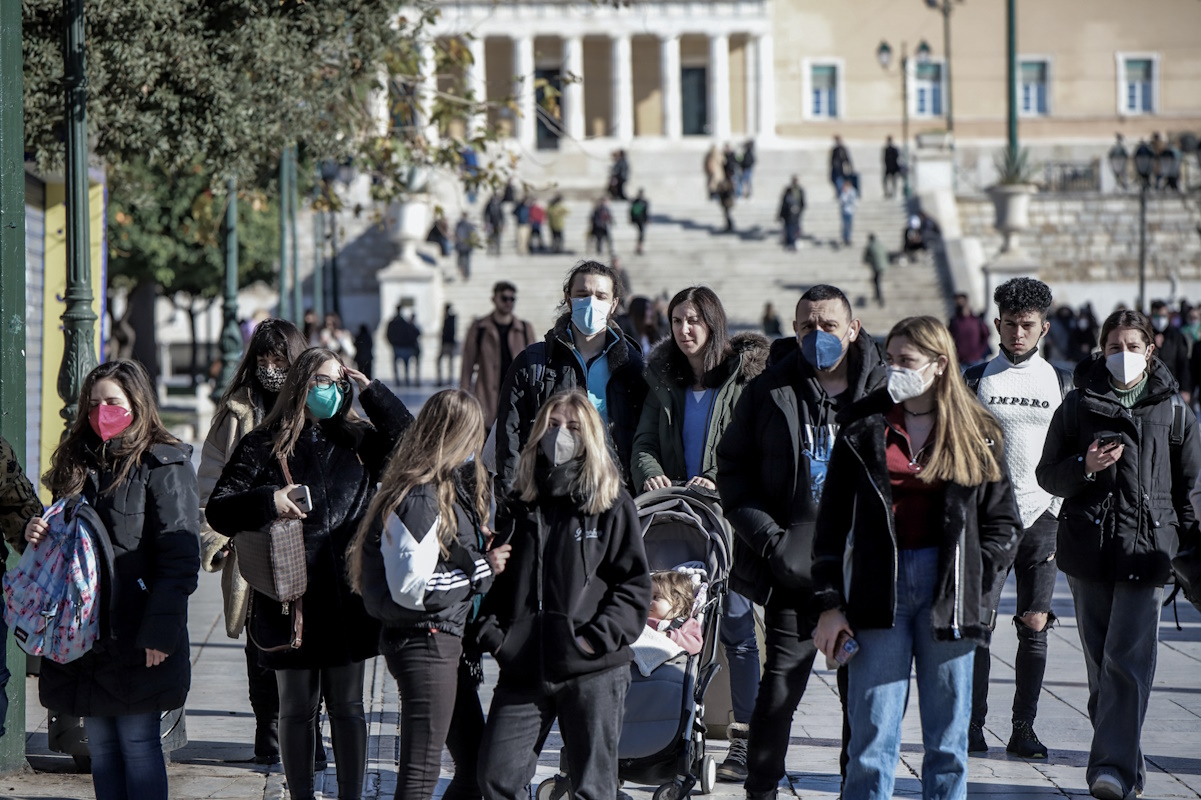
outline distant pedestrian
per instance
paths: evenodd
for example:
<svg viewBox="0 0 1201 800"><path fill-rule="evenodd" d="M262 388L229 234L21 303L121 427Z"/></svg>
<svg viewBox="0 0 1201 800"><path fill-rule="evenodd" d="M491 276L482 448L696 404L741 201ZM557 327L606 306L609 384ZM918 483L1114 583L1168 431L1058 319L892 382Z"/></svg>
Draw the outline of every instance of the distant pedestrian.
<svg viewBox="0 0 1201 800"><path fill-rule="evenodd" d="M534 198L529 205L529 222L530 226L529 247L530 252L545 253L546 246L543 237L543 227L547 217L546 209Z"/></svg>
<svg viewBox="0 0 1201 800"><path fill-rule="evenodd" d="M455 373L454 366L454 359L458 352L457 327L457 316L451 303L447 303L444 307L444 313L441 334L441 344L438 359L436 365L436 375L438 386L451 385ZM444 361L447 367L444 381L442 369Z"/></svg>
<svg viewBox="0 0 1201 800"><path fill-rule="evenodd" d="M884 245L879 241L874 233L869 233L863 257L863 263L867 264L871 269L876 302L881 307L885 306L881 285L881 278L888 268L889 264L889 255Z"/></svg>
<svg viewBox="0 0 1201 800"><path fill-rule="evenodd" d="M611 235L612 214L609 209L606 198L601 197L597 202L592 211L590 227L590 235L595 244L597 255L602 254L603 248L607 248L608 255L613 256L613 245Z"/></svg>
<svg viewBox="0 0 1201 800"><path fill-rule="evenodd" d="M493 194L486 205L484 212L484 219L487 238L487 252L491 255L501 255L501 239L504 228L504 217L502 200L497 194Z"/></svg>
<svg viewBox="0 0 1201 800"><path fill-rule="evenodd" d="M473 394L482 407L485 428L491 428L497 413L497 403L502 383L514 359L528 346L539 339L532 324L513 315L517 293L515 285L507 281L500 281L494 284L492 298L493 312L475 320L465 334L459 389Z"/></svg>
<svg viewBox="0 0 1201 800"><path fill-rule="evenodd" d="M343 325L339 315L335 313L325 313L324 318L324 325L318 332L316 346L327 348L342 358L344 362L353 362L356 356L356 349L352 335Z"/></svg>
<svg viewBox="0 0 1201 800"><path fill-rule="evenodd" d="M734 223L732 217L732 211L735 201L733 185L730 180L724 178L718 187L718 196L720 204L723 210L725 225L724 231L728 233L734 231Z"/></svg>
<svg viewBox="0 0 1201 800"><path fill-rule="evenodd" d="M530 208L528 199L524 196L516 202L512 211L515 222L516 233L515 240L517 254L528 254L531 235L530 218Z"/></svg>
<svg viewBox="0 0 1201 800"><path fill-rule="evenodd" d="M449 256L453 248L450 234L449 225L442 211L438 209L435 213L435 219L431 226L426 238L427 242L435 244L439 247L440 254L444 257Z"/></svg>
<svg viewBox="0 0 1201 800"><path fill-rule="evenodd" d="M787 250L793 251L797 250L797 242L801 235L801 220L805 205L805 194L797 176L793 175L790 183L786 188L782 196L778 219L783 223L784 231L784 245Z"/></svg>
<svg viewBox="0 0 1201 800"><path fill-rule="evenodd" d="M706 180L706 186L710 199L717 199L718 188L723 176L723 164L722 155L717 145L713 144L706 154L703 164L703 169Z"/></svg>
<svg viewBox="0 0 1201 800"><path fill-rule="evenodd" d="M779 316L776 312L772 303L766 302L764 308L762 322L762 327L765 335L773 338L777 338L783 335L781 320Z"/></svg>
<svg viewBox="0 0 1201 800"><path fill-rule="evenodd" d="M955 295L955 314L947 326L955 343L958 360L964 366L970 366L983 360L990 352L989 342L990 332L982 317L972 312L967 294L962 292Z"/></svg>
<svg viewBox="0 0 1201 800"><path fill-rule="evenodd" d="M899 150L895 145L891 136L887 136L883 153L883 159L884 177L883 181L885 198L891 198L895 197L897 180L902 173L902 168Z"/></svg>
<svg viewBox="0 0 1201 800"><path fill-rule="evenodd" d="M547 209L547 221L552 235L552 252L557 254L563 252L563 237L566 218L569 212L564 203L561 195L555 195Z"/></svg>
<svg viewBox="0 0 1201 800"><path fill-rule="evenodd" d="M849 247L852 243L852 232L854 217L858 203L859 195L852 182L848 179L841 184L839 196L839 203L841 218L841 236L843 245Z"/></svg>
<svg viewBox="0 0 1201 800"><path fill-rule="evenodd" d="M387 338L393 349L394 359L394 375L396 384L401 385L400 366L403 361L404 367L404 378L403 385L410 386L410 362L419 354L419 341L420 329L402 314L402 306L398 305L396 311L396 316L389 322L387 330Z"/></svg>
<svg viewBox="0 0 1201 800"><path fill-rule="evenodd" d="M750 199L752 194L753 172L757 161L754 140L748 140L739 159L739 177L736 194L739 198Z"/></svg>
<svg viewBox="0 0 1201 800"><path fill-rule="evenodd" d="M609 181L609 193L611 198L615 200L626 200L625 185L629 177L629 166L626 152L622 149L614 151Z"/></svg>
<svg viewBox="0 0 1201 800"><path fill-rule="evenodd" d="M840 196L842 187L846 179L853 171L853 166L847 149L842 142L841 137L836 135L834 139L834 145L831 150L830 157L830 178L835 190L836 196Z"/></svg>
<svg viewBox="0 0 1201 800"><path fill-rule="evenodd" d="M731 145L726 144L723 149L723 160L722 167L725 180L729 181L732 188L736 186L739 180L739 172L740 170L738 156Z"/></svg>
<svg viewBox="0 0 1201 800"><path fill-rule="evenodd" d="M630 205L629 211L631 223L637 227L638 233L636 252L640 256L643 252L646 226L649 220L649 202L646 198L643 189L639 189L636 197Z"/></svg>
<svg viewBox="0 0 1201 800"><path fill-rule="evenodd" d="M356 352L354 360L360 372L367 376L368 380L373 379L373 334L366 324L361 324L354 338L354 344Z"/></svg>
<svg viewBox="0 0 1201 800"><path fill-rule="evenodd" d="M475 244L475 226L471 223L467 212L463 212L462 216L455 229L455 248L457 255L457 264L459 272L464 280L469 279L471 255Z"/></svg>

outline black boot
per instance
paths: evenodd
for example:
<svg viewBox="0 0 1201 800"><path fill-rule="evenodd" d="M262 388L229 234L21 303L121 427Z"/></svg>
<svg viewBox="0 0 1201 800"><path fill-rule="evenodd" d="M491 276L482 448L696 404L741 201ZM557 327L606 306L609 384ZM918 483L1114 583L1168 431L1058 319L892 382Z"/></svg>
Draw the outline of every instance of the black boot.
<svg viewBox="0 0 1201 800"><path fill-rule="evenodd" d="M256 720L256 725L254 747L254 761L258 764L271 765L280 763L278 731L278 723L277 718Z"/></svg>
<svg viewBox="0 0 1201 800"><path fill-rule="evenodd" d="M746 800L777 800L777 789L772 789L760 792L746 791Z"/></svg>

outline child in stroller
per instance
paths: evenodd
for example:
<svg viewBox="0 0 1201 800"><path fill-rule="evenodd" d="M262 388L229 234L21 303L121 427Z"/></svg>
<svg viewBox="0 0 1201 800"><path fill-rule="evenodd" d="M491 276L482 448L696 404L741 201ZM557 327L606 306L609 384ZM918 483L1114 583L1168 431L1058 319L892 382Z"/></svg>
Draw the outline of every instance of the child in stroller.
<svg viewBox="0 0 1201 800"><path fill-rule="evenodd" d="M652 601L646 627L663 634L681 647L690 655L698 655L703 644L703 631L700 623L693 614L696 597L696 584L691 577L677 570L652 573Z"/></svg>

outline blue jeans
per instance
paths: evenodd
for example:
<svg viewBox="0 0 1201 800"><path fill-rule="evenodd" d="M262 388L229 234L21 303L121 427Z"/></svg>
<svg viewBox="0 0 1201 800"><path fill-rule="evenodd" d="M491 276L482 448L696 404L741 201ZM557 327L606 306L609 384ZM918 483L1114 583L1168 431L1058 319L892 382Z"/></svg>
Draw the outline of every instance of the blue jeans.
<svg viewBox="0 0 1201 800"><path fill-rule="evenodd" d="M720 624L720 639L725 648L730 674L731 698L735 722L749 724L755 707L760 681L760 661L755 632L753 605L747 598L735 592L729 591L725 611Z"/></svg>
<svg viewBox="0 0 1201 800"><path fill-rule="evenodd" d="M901 743L901 725L909 697L911 667L916 666L923 745L922 794L924 800L963 800L967 795L967 736L971 711L974 646L973 641L935 641L931 627L931 606L936 586L939 553L937 547L918 550L902 550L898 552L895 623L891 629L860 629L855 632L862 651L850 661L847 705L851 731L848 766L843 796L860 800L889 800L892 796Z"/></svg>
<svg viewBox="0 0 1201 800"><path fill-rule="evenodd" d="M160 715L157 711L149 713L111 717L86 717L85 724L92 764L92 773L96 800L168 800L168 783L165 763L160 742Z"/></svg>
<svg viewBox="0 0 1201 800"><path fill-rule="evenodd" d="M842 220L841 235L842 241L844 245L850 245L852 239L853 213L841 212L841 222Z"/></svg>

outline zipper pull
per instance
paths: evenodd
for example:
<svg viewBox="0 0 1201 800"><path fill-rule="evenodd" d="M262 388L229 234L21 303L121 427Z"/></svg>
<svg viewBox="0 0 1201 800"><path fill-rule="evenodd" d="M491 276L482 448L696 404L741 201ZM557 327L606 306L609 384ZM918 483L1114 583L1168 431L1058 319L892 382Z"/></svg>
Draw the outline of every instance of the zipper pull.
<svg viewBox="0 0 1201 800"><path fill-rule="evenodd" d="M137 579L137 583L143 592L148 592L148 589L142 578Z"/></svg>

